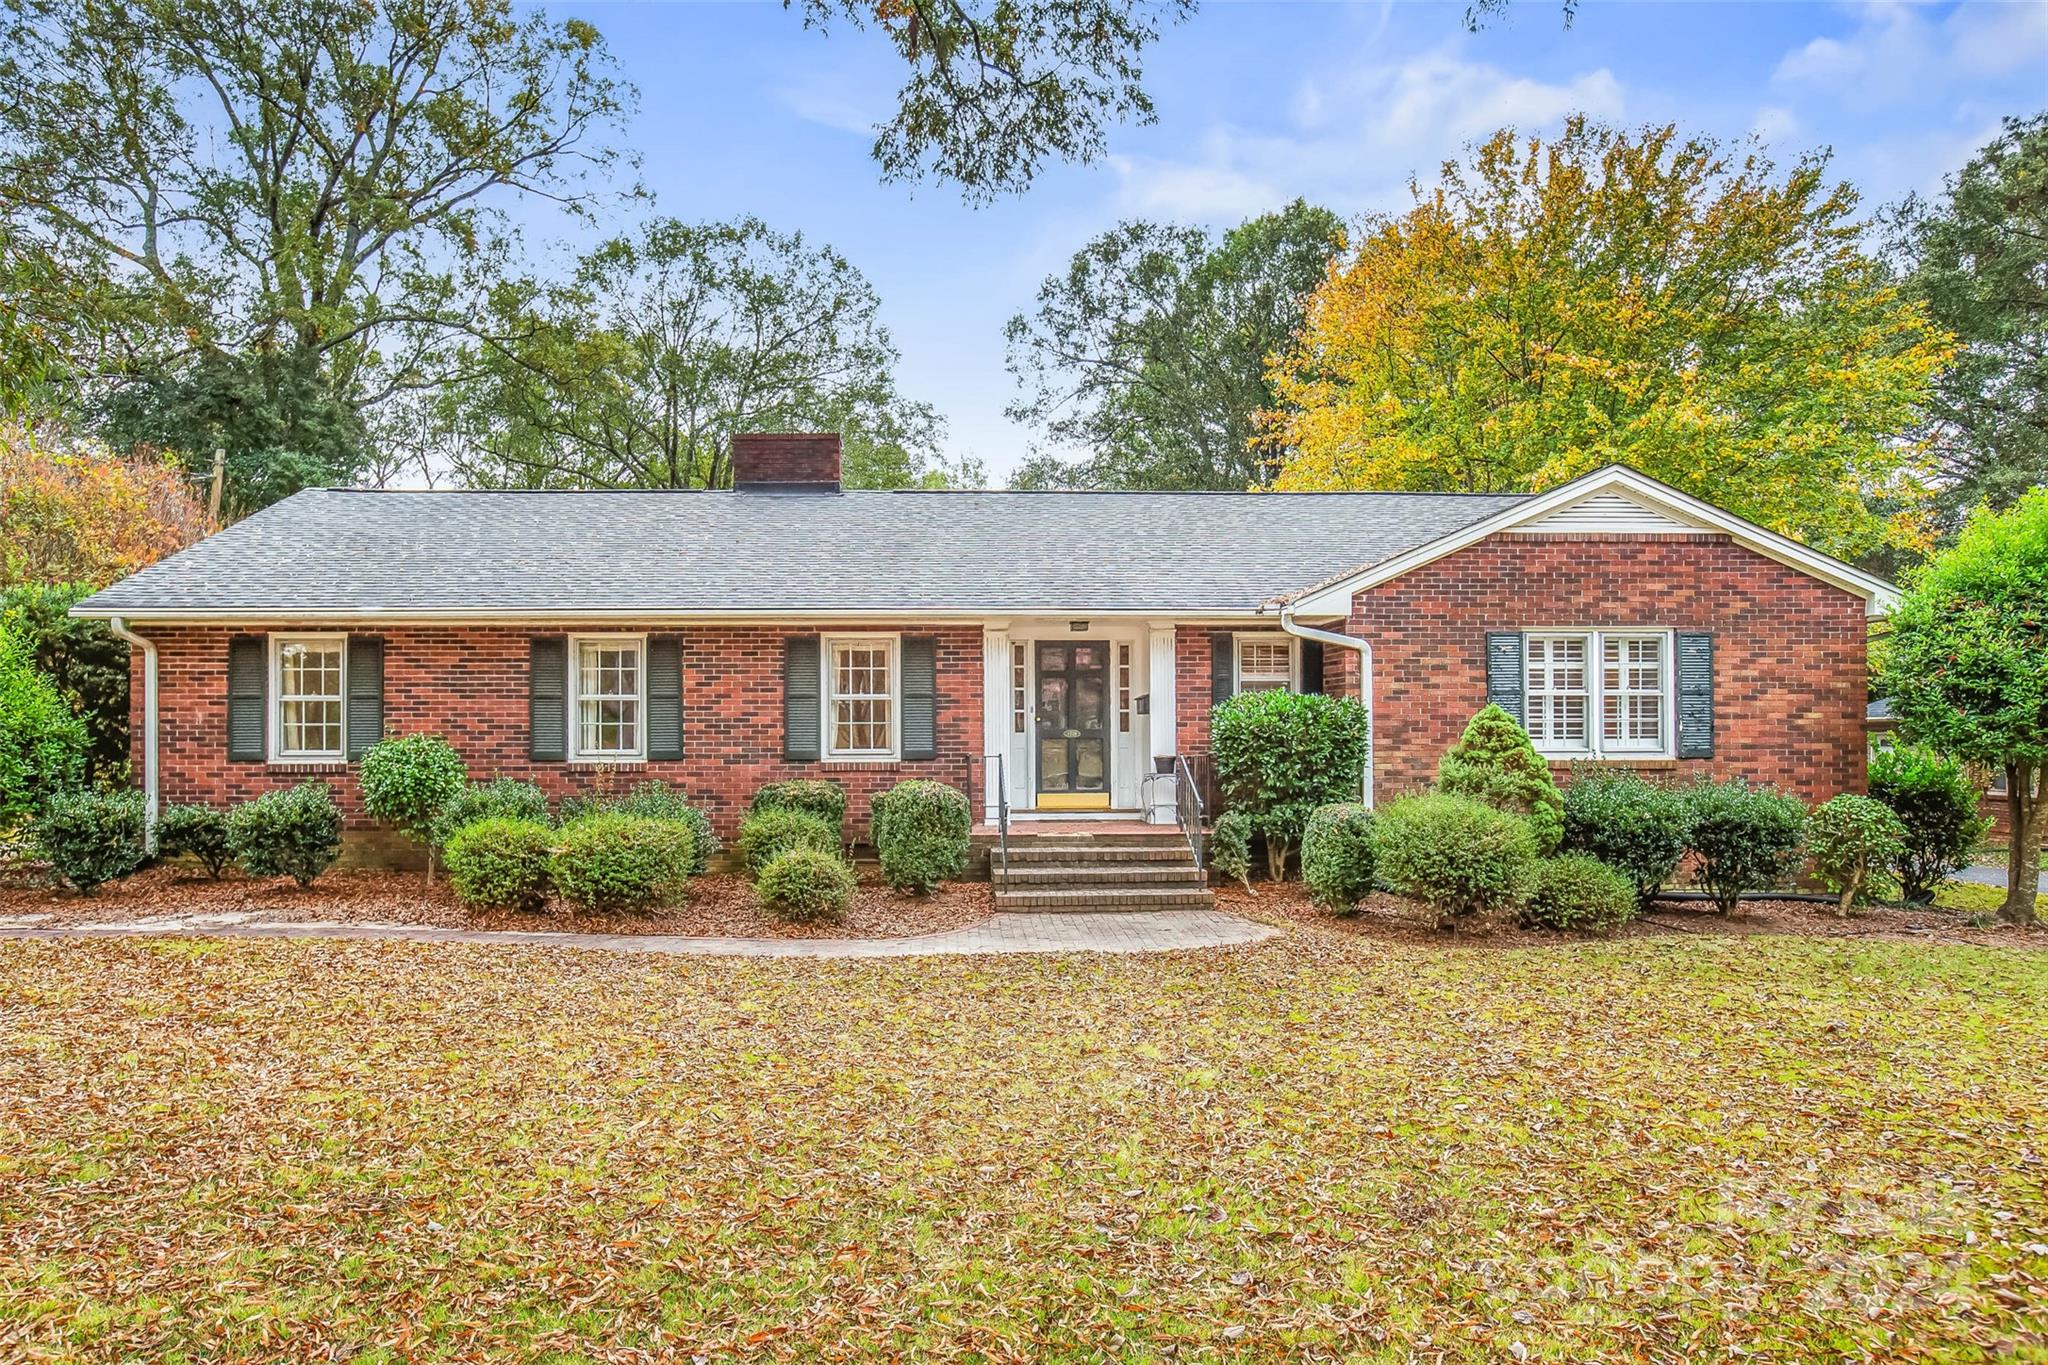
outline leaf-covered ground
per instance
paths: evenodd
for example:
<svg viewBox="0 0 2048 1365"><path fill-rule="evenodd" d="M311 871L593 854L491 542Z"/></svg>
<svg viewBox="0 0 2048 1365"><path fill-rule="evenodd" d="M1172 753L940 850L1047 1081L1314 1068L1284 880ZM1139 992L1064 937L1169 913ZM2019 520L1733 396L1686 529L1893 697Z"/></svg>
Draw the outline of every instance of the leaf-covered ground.
<svg viewBox="0 0 2048 1365"><path fill-rule="evenodd" d="M212 941L0 943L0 1358L11 1360L633 1360L654 1358L1371 1359L2041 1358L2048 1331L2048 954L1882 942L1665 938L1514 950L1420 949L1301 928L1264 947L1172 957L748 963L387 943Z"/></svg>

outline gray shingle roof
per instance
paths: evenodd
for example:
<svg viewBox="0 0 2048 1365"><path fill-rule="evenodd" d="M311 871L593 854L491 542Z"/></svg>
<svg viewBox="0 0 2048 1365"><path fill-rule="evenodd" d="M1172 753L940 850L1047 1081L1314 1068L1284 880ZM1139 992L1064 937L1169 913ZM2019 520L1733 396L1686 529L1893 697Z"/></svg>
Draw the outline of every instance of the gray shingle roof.
<svg viewBox="0 0 2048 1365"><path fill-rule="evenodd" d="M1239 611L1432 541L1523 500L1514 495L865 492L814 495L710 492L443 492L332 490L304 491L96 595L82 606L90 614L410 614L830 612Z"/></svg>

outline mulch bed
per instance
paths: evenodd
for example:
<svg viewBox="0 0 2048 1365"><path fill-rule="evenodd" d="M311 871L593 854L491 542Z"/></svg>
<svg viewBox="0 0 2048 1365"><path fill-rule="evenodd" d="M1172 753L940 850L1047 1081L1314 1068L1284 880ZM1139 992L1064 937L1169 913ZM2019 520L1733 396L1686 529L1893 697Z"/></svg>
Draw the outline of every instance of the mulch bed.
<svg viewBox="0 0 2048 1365"><path fill-rule="evenodd" d="M1705 902L1661 901L1649 914L1608 936L1615 939L1687 935L1718 937L1780 935L2048 949L2048 930L2002 925L1974 928L1965 913L1930 907L1870 906L1846 920L1836 916L1832 904L1790 900L1743 901L1741 914L1724 918ZM1414 945L1503 948L1546 947L1587 941L1594 936L1501 924L1445 933L1422 921L1411 901L1381 891L1366 899L1355 914L1337 915L1314 902L1301 882L1256 883L1253 897L1237 884L1217 888L1217 908L1274 924L1304 924L1376 940Z"/></svg>
<svg viewBox="0 0 2048 1365"><path fill-rule="evenodd" d="M928 898L904 896L882 884L872 868L863 868L853 905L844 921L790 925L768 917L745 877L715 873L692 880L685 903L669 909L614 915L579 914L558 903L545 913L469 912L457 903L443 877L428 889L420 874L336 869L323 874L310 889L301 890L288 880L253 879L231 869L217 882L182 866L158 866L101 888L91 898L45 885L0 885L0 924L29 924L39 928L255 911L266 921L366 922L469 929L768 938L893 938L958 928L987 918L993 911L991 888L986 882L949 882Z"/></svg>

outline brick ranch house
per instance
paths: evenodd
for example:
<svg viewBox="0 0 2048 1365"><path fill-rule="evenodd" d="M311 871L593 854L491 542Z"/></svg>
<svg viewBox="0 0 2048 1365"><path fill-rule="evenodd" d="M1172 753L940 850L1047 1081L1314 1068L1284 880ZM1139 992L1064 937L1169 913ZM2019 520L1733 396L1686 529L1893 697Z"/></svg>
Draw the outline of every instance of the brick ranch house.
<svg viewBox="0 0 2048 1365"><path fill-rule="evenodd" d="M1630 470L1613 466L1541 495L842 491L836 435L738 437L733 491L304 491L84 601L74 614L106 619L133 644L136 765L152 800L228 803L315 777L331 780L355 830L367 828L350 767L378 736L426 730L447 736L476 775L530 778L554 796L660 777L687 789L729 836L755 787L777 778L828 777L847 787L856 831L875 792L913 776L965 786L986 818L1002 785L1019 816L1113 812L1171 822L1175 758L1206 755L1210 706L1237 691L1280 687L1363 696L1372 711L1372 758L1360 786L1368 802L1422 787L1469 717L1490 699L1521 718L1550 759L1631 765L1661 775L1745 773L1819 800L1865 783L1866 623L1895 600L1888 584Z"/></svg>

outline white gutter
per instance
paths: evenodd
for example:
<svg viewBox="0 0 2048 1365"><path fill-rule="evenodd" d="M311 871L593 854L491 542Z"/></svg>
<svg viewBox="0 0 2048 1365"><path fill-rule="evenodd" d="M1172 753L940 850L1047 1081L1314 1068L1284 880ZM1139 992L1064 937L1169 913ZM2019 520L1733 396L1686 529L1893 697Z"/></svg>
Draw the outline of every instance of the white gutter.
<svg viewBox="0 0 2048 1365"><path fill-rule="evenodd" d="M159 701L157 648L154 643L132 632L123 617L115 616L107 619L108 628L113 635L142 651L144 664L144 785L146 818L145 849L154 854L159 811L158 705Z"/></svg>
<svg viewBox="0 0 2048 1365"><path fill-rule="evenodd" d="M1361 660L1361 693L1368 721L1367 751L1362 776L1362 804L1370 810L1374 805L1374 755L1377 739L1376 719L1374 712L1374 675L1371 642L1362 638L1303 625L1294 619L1295 606L1290 604L1282 607L1279 618L1282 629L1290 635L1357 652Z"/></svg>

